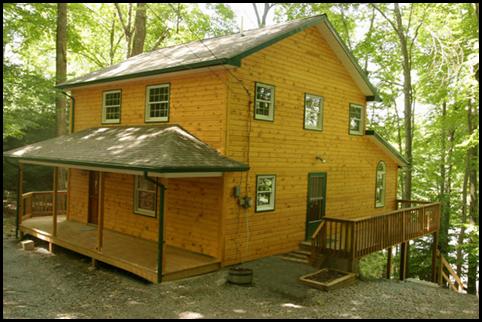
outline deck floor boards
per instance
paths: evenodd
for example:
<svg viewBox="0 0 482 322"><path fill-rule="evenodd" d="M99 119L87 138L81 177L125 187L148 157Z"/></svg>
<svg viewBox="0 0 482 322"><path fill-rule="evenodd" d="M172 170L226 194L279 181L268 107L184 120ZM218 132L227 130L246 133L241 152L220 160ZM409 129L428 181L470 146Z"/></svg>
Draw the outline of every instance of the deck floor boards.
<svg viewBox="0 0 482 322"><path fill-rule="evenodd" d="M151 271L157 271L157 256L158 244L155 242L131 236L110 230L104 229L104 237L102 253L105 256L130 263L138 267L147 269ZM94 225L80 223L66 220L66 216L58 216L57 227L57 239L67 242L74 245L78 248L92 251L96 251L97 241L97 227ZM210 256L189 251L176 247L170 245L166 245L165 254L165 270L164 275L196 268L220 262L215 258ZM53 229L53 221L51 216L42 216L25 219L21 225L44 235L51 236Z"/></svg>

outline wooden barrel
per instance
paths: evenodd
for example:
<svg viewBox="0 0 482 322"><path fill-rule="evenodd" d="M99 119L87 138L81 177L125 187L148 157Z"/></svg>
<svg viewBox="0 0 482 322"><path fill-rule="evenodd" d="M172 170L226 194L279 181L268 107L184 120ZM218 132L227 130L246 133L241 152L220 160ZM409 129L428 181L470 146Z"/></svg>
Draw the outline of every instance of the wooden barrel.
<svg viewBox="0 0 482 322"><path fill-rule="evenodd" d="M233 268L229 269L228 276L228 282L233 284L244 285L251 285L253 280L253 273L252 269L235 267L237 268Z"/></svg>

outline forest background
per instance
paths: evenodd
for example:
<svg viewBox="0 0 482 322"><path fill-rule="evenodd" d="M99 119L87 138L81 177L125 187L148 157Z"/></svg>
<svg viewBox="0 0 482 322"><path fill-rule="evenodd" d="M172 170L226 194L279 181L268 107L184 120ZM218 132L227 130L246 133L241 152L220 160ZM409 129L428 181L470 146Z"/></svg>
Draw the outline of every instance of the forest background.
<svg viewBox="0 0 482 322"><path fill-rule="evenodd" d="M381 102L368 102L367 128L373 129L393 144L411 164L400 173L399 187L400 199L439 201L443 204L439 248L468 286L468 293L476 293L478 289L479 243L479 187L478 180L479 144L479 3L407 3L403 4L309 3L264 3L247 5L259 28L269 24L271 19L276 23L325 13L347 46L378 90ZM149 3L95 4L69 3L3 3L3 151L68 133L69 99L54 87L56 83L110 66L138 54L167 46L238 32L242 29L230 4ZM411 243L408 275L429 280L431 239L421 238ZM44 167L25 167L25 191L51 190L52 170ZM3 198L16 200L17 168L3 160ZM374 271L384 264L386 254L382 253L372 261Z"/></svg>

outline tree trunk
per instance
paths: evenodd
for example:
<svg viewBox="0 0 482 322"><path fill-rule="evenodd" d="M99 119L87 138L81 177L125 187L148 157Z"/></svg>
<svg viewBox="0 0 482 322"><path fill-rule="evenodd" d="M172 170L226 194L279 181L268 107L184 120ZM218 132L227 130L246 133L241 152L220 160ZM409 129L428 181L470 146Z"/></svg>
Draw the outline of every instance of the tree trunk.
<svg viewBox="0 0 482 322"><path fill-rule="evenodd" d="M57 22L56 45L56 85L66 81L67 69L67 3L57 3ZM66 97L59 91L56 92L56 116L57 136L59 136L67 134L67 124L66 101ZM66 189L67 183L67 172L62 168L58 173L58 178L59 188L62 190Z"/></svg>
<svg viewBox="0 0 482 322"><path fill-rule="evenodd" d="M479 223L478 218L478 206L477 183L477 156L478 146L470 146L467 152L468 164L468 190L469 198L468 202L469 214L470 224L478 226ZM468 255L468 278L467 293L475 295L476 291L478 260L478 254L474 254L479 249L473 249L478 247L477 241L475 237L475 232L471 232L470 237L471 237L469 242L472 247ZM472 102L469 101L467 114L469 135L472 135L476 127L474 123L476 116L473 110Z"/></svg>
<svg viewBox="0 0 482 322"><path fill-rule="evenodd" d="M266 24L267 14L268 16L269 11L275 4L268 3L264 3L264 8L262 16L260 17L258 10L255 3L252 3L256 16L259 28L261 28L265 26Z"/></svg>
<svg viewBox="0 0 482 322"><path fill-rule="evenodd" d="M134 29L135 27L135 32L133 38L132 50L130 56L130 57L138 55L144 51L144 45L146 34L146 8L145 3L137 3L136 15L135 20Z"/></svg>
<svg viewBox="0 0 482 322"><path fill-rule="evenodd" d="M405 140L405 156L409 164L406 170L404 178L404 199L411 200L412 180L412 164L413 160L412 155L412 141L413 137L412 128L412 95L411 72L411 68L410 59L406 37L405 37L401 14L398 3L394 3L394 12L396 20L396 31L400 42L400 46L402 57L403 79L404 109L404 118Z"/></svg>
<svg viewBox="0 0 482 322"><path fill-rule="evenodd" d="M442 111L441 138L441 152L440 171L439 194L439 200L441 203L442 208L441 219L441 224L439 236L439 244L441 253L446 256L448 252L448 236L450 213L447 202L449 199L446 193L447 181L446 172L447 160L446 141L447 137L446 124L447 120L446 119L447 112L445 100L442 105Z"/></svg>
<svg viewBox="0 0 482 322"><path fill-rule="evenodd" d="M58 3L57 6L58 9L57 14L57 24L56 47L56 85L66 81L67 69L67 58L66 54L67 36L67 3ZM56 98L56 105L57 135L59 136L67 133L66 120L66 97L61 93L57 93Z"/></svg>

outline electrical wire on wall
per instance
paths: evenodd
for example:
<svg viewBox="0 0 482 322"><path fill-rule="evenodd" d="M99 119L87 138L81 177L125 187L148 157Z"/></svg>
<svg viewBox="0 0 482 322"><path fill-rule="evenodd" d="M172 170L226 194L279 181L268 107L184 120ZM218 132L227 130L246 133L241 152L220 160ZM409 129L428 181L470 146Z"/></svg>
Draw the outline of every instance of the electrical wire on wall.
<svg viewBox="0 0 482 322"><path fill-rule="evenodd" d="M251 111L251 96L250 92L241 79L240 79L228 68L224 65L221 65L242 87L246 93L248 101L247 106L247 138L246 161L249 166L250 160L250 152L252 124ZM246 228L246 258L249 254L249 222L248 218L249 212L247 207L243 207L245 216ZM230 83L230 79L222 79L211 67L207 66L207 69L222 82L226 85L228 92L233 93ZM191 33L211 54L215 59L219 59L213 51L204 43L203 39L200 39L197 35L188 24L187 27ZM249 170L245 172L245 196L248 197L250 193L249 189L250 175ZM202 61L202 58L197 55L195 51L190 48L187 44L179 44L186 48L195 56ZM236 240L236 256L241 253L238 237ZM237 236L239 236L241 223L242 222L238 221L237 228ZM241 206L238 206L238 219L241 220ZM243 175L241 177L240 187L242 185ZM243 263L242 256L239 260L241 264Z"/></svg>

